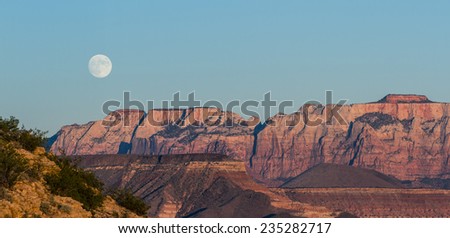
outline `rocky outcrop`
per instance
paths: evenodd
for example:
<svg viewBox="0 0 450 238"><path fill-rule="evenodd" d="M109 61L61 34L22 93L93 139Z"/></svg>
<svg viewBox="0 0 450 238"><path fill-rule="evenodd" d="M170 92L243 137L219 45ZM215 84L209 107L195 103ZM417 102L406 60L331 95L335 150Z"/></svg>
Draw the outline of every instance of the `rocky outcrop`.
<svg viewBox="0 0 450 238"><path fill-rule="evenodd" d="M85 209L82 203L70 197L60 196L52 193L44 178L46 175L60 171L60 167L53 161L48 158L43 148L38 148L32 153L22 149L17 151L32 167L35 174L33 179L28 176L21 176L19 180L13 187L9 188L0 187L0 217L5 218L30 218L34 217L53 218L89 218L96 217L101 218L124 217L138 217L137 215L125 208L118 205L116 201L109 196L106 196L101 206L91 211Z"/></svg>
<svg viewBox="0 0 450 238"><path fill-rule="evenodd" d="M118 110L107 115L103 120L92 122L82 125L73 125L65 126L57 133L57 137L49 150L56 154L77 155L90 154L123 154L128 152L131 146L130 142L138 125L139 125L145 115L144 111L134 110Z"/></svg>
<svg viewBox="0 0 450 238"><path fill-rule="evenodd" d="M382 103L431 103L431 102L426 96L422 95L408 95L394 94L390 94L377 102Z"/></svg>
<svg viewBox="0 0 450 238"><path fill-rule="evenodd" d="M450 145L449 135L450 131L449 118L450 104L432 102L424 96L416 95L398 95L392 94L375 103L344 105L304 105L298 112L289 115L277 114L261 124L256 124L254 120L247 121L236 114L210 108L198 108L174 110L152 110L147 114L140 111L120 111L106 117L106 121L112 121L110 127L102 121L63 127L56 137L49 150L55 153L63 152L69 155L108 154L129 154L152 155L207 153L224 154L235 160L245 161L249 173L258 180L273 185L279 185L313 167L322 163L333 163L372 169L401 180L436 179L450 179L449 159ZM129 128L116 122L128 121Z"/></svg>

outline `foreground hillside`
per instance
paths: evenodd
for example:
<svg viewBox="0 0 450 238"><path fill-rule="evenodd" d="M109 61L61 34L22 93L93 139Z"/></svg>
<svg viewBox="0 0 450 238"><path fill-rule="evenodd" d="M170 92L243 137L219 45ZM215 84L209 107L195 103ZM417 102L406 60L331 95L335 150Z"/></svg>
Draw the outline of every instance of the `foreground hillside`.
<svg viewBox="0 0 450 238"><path fill-rule="evenodd" d="M17 119L0 119L0 217L138 217L135 213L119 205L111 196L107 196L103 193L101 182L93 175L74 166L66 159L47 154L43 147L38 147L44 141L42 132L35 130L19 129Z"/></svg>
<svg viewBox="0 0 450 238"><path fill-rule="evenodd" d="M134 213L118 205L117 202L110 197L106 197L99 206L93 209L87 209L84 204L70 197L60 196L52 193L43 176L49 173L57 173L60 168L52 161L46 157L45 152L42 147L33 153L23 150L17 152L31 164L38 167L42 174L36 174L37 178L28 178L20 179L11 189L1 188L0 201L0 217L72 217L76 218L85 217L137 217Z"/></svg>

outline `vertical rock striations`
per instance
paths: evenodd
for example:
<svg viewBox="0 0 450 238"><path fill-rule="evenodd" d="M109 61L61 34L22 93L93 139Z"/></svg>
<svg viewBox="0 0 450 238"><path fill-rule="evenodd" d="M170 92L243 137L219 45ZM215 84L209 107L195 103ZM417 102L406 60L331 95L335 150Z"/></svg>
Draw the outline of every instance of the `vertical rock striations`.
<svg viewBox="0 0 450 238"><path fill-rule="evenodd" d="M416 180L422 178L432 178L449 179L450 126L448 122L450 107L449 103L435 103L420 95L389 95L375 103L334 106L304 105L298 112L288 115L278 114L270 118L263 124L252 123L233 113L211 108L169 109L152 110L147 114L141 111L130 110L113 112L102 121L92 122L82 125L65 126L59 131L50 149L54 153L64 152L69 155L110 154L120 154L124 153L146 155L185 154L210 153L227 155L233 159L246 161L249 173L256 179L274 185L278 185L318 164L325 163L334 163L373 169L402 180ZM339 115L332 118L333 108L338 109ZM314 123L321 119L323 123Z"/></svg>
<svg viewBox="0 0 450 238"><path fill-rule="evenodd" d="M340 108L340 114L346 123L340 124L335 121L331 126L323 123L318 126L305 126L304 121L292 126L288 126L295 118L308 116L311 120L324 117L324 110L300 110L301 112L292 115L282 116L278 115L268 120L268 126L258 134L257 149L252 159L253 166L250 171L256 178L264 181L285 180L295 176L320 163L335 163L374 169L385 174L392 175L402 180L413 180L424 177L437 177L448 178L450 174L448 163L450 148L449 136L450 130L448 122L450 105L445 103L431 103L427 98L401 95L388 95L383 102L364 104L345 105Z"/></svg>
<svg viewBox="0 0 450 238"><path fill-rule="evenodd" d="M141 111L126 111L120 110L112 113L101 121L91 122L84 125L77 125L65 126L58 132L57 137L49 149L54 153L59 154L63 152L68 155L120 154L131 154L152 155L171 154L204 153L225 154L236 159L243 160L251 155L253 143L253 126L248 125L253 121L247 121L235 113L225 112L215 108L192 108L190 109L162 109L150 110L147 115Z"/></svg>
<svg viewBox="0 0 450 238"><path fill-rule="evenodd" d="M124 154L128 153L131 146L130 142L132 138L133 133L145 115L144 111L136 110L119 110L109 114L102 120L88 123L84 125L75 125L65 126L58 132L58 136L50 148L50 151L56 154L76 155L99 154Z"/></svg>
<svg viewBox="0 0 450 238"><path fill-rule="evenodd" d="M168 154L188 154L207 153L224 154L237 159L241 160L250 156L253 142L252 127L247 125L245 120L235 113L225 112L215 108L193 108L184 110L154 110L150 111L142 126L137 129L136 137L132 139L133 148L131 152L133 154L153 155Z"/></svg>

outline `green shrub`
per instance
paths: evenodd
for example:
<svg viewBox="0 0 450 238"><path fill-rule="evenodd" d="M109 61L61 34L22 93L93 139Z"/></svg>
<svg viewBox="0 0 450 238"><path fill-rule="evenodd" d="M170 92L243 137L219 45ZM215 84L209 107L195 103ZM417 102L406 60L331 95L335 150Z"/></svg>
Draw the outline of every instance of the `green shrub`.
<svg viewBox="0 0 450 238"><path fill-rule="evenodd" d="M27 160L17 153L15 148L10 144L5 144L4 142L0 142L0 185L5 188L12 188L21 176L25 175L31 170Z"/></svg>
<svg viewBox="0 0 450 238"><path fill-rule="evenodd" d="M112 194L112 196L117 202L120 205L139 215L143 216L147 214L148 207L143 200L135 196L130 192L126 190L118 190Z"/></svg>
<svg viewBox="0 0 450 238"><path fill-rule="evenodd" d="M82 203L84 209L91 211L99 207L103 204L104 197L102 191L103 184L91 173L78 168L70 163L69 159L65 158L59 158L55 156L50 157L61 169L59 173L49 174L44 177L52 193L57 195L70 197Z"/></svg>
<svg viewBox="0 0 450 238"><path fill-rule="evenodd" d="M36 129L35 130L29 129L28 130L23 127L19 130L19 125L20 123L18 119L11 117L8 119L4 119L0 117L0 140L7 142L16 142L20 144L22 148L27 150L32 151L38 147L44 146L46 140L45 135L47 133Z"/></svg>
<svg viewBox="0 0 450 238"><path fill-rule="evenodd" d="M47 202L41 202L41 203L39 208L42 213L48 216L52 215L51 214L51 204Z"/></svg>
<svg viewBox="0 0 450 238"><path fill-rule="evenodd" d="M45 144L46 138L45 140L45 135L46 133L36 129L34 130L30 129L28 130L24 130L26 129L22 128L18 141L22 147L23 148L29 151L33 151L38 147L43 147Z"/></svg>
<svg viewBox="0 0 450 238"><path fill-rule="evenodd" d="M14 117L10 117L10 119L3 119L1 116L0 119L0 138L6 141L16 141L19 133L19 120L15 119Z"/></svg>

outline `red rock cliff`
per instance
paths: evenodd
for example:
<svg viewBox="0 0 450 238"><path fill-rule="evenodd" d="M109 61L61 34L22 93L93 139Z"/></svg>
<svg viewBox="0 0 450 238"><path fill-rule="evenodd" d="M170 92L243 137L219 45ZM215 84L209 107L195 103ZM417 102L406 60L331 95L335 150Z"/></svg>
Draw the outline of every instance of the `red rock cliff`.
<svg viewBox="0 0 450 238"><path fill-rule="evenodd" d="M257 136L255 153L251 159L251 171L253 176L263 181L283 180L295 176L316 165L324 162L329 163L345 164L374 169L385 174L392 175L403 180L413 180L424 177L450 177L449 163L450 153L450 126L448 122L450 105L446 103L430 103L413 96L388 96L385 103L379 103L344 105L340 110L340 114L346 123L340 124L336 121L331 125L306 126L303 121L293 126L288 126L295 118L324 118L325 109L305 110L295 114L270 118L267 125Z"/></svg>
<svg viewBox="0 0 450 238"><path fill-rule="evenodd" d="M107 116L105 121L111 121L111 125L105 127L103 120L82 125L64 126L58 134L50 150L55 153L62 151L69 155L106 154L121 154L126 153L151 155L197 153L211 153L226 154L232 158L245 161L250 173L258 180L274 184L295 176L320 163L335 163L374 169L385 174L392 175L402 180L413 180L421 178L450 178L449 161L450 155L450 126L448 122L450 107L449 103L433 103L424 96L412 95L389 95L375 103L344 105L339 108L341 123L327 115L335 105L320 108L313 106L305 106L296 113L289 115L276 115L256 127L236 114L215 109L199 108L176 110L152 110L147 114L140 111L119 111ZM306 117L310 123L322 118L324 122L331 118L333 123L323 123L313 126L309 123L305 125Z"/></svg>

